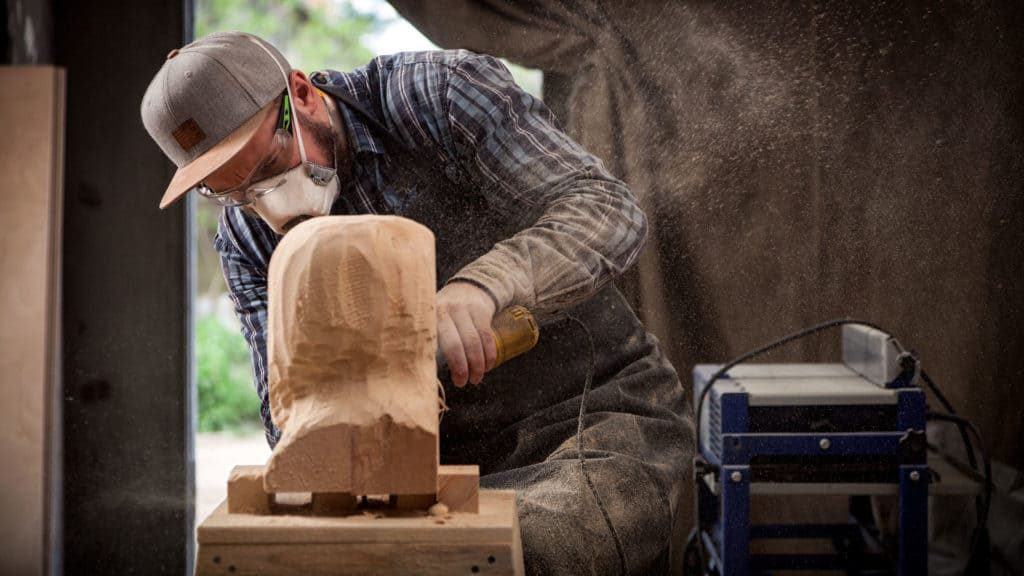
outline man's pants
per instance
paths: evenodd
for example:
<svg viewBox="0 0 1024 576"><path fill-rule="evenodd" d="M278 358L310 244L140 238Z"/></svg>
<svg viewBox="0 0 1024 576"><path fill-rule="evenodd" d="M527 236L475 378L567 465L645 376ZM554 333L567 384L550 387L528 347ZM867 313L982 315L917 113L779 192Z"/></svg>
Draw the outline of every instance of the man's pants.
<svg viewBox="0 0 1024 576"><path fill-rule="evenodd" d="M580 406L586 368L568 367L578 378L562 381L578 388L578 394L476 438L476 442L461 443L465 450L449 451L448 463L481 463L481 487L516 490L527 574L655 574L667 571L673 526L682 493L682 482L689 482L694 439L690 409L675 371L661 353L655 338L645 332L634 318L634 328L589 322L598 351L610 340L618 343L616 358L597 358L597 377L586 399L584 425L580 428ZM574 327L561 331L562 342L551 343L546 374L530 382L516 381L517 393L503 405L493 406L496 415L534 401L530 391L553 384L546 375L559 376L558 356L567 365L580 358L589 366L588 343ZM614 295L602 294L614 308L621 299L616 290ZM485 394L487 378L478 392L456 390L454 394ZM480 409L498 402L478 397ZM449 395L457 411L460 400ZM592 327L601 326L601 335Z"/></svg>

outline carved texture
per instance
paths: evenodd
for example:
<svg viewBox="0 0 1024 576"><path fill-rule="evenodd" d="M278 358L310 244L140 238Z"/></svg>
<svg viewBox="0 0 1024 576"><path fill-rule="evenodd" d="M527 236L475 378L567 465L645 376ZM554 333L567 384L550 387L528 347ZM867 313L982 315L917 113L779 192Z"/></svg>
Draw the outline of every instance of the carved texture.
<svg viewBox="0 0 1024 576"><path fill-rule="evenodd" d="M436 344L434 236L427 228L408 219L385 216L332 216L312 219L291 230L281 241L270 263L268 285L268 380L272 418L283 434L266 468L264 481L267 491L345 492L355 494L420 494L435 493L438 461L438 407L435 359Z"/></svg>

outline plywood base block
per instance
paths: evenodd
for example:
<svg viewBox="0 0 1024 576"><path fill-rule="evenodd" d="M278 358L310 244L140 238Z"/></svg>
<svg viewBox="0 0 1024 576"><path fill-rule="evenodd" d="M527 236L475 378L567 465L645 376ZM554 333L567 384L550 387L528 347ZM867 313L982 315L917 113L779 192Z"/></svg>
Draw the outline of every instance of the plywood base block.
<svg viewBox="0 0 1024 576"><path fill-rule="evenodd" d="M342 575L399 574L449 575L523 575L522 551L514 491L482 491L477 492L478 513L451 512L442 516L431 516L422 511L384 510L375 513L361 512L346 516L229 514L223 503L197 529L198 548L195 573L199 576L214 575Z"/></svg>

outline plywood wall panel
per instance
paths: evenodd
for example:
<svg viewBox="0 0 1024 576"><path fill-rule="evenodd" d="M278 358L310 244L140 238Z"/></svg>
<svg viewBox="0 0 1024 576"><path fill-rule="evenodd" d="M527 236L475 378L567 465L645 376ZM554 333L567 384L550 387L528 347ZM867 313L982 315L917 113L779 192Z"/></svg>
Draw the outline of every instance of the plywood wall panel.
<svg viewBox="0 0 1024 576"><path fill-rule="evenodd" d="M60 422L53 411L58 394L59 368L59 278L63 159L64 71L53 67L0 68L0 160L0 573L28 575L47 573L47 547L52 538L52 483L57 472L49 464L56 461L52 441L58 438L55 427Z"/></svg>

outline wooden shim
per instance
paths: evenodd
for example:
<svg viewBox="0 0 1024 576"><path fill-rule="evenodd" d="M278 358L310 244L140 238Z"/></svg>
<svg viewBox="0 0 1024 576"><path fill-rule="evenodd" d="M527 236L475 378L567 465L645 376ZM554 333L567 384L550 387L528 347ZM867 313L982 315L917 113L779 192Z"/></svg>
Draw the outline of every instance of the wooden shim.
<svg viewBox="0 0 1024 576"><path fill-rule="evenodd" d="M437 482L437 501L446 505L451 512L458 512L477 513L479 509L479 467L475 465L467 465L455 466L448 465L439 467Z"/></svg>
<svg viewBox="0 0 1024 576"><path fill-rule="evenodd" d="M264 491L263 482L263 474L264 466L235 466L229 477L227 489L227 512L234 514L270 514L273 500L272 496Z"/></svg>

